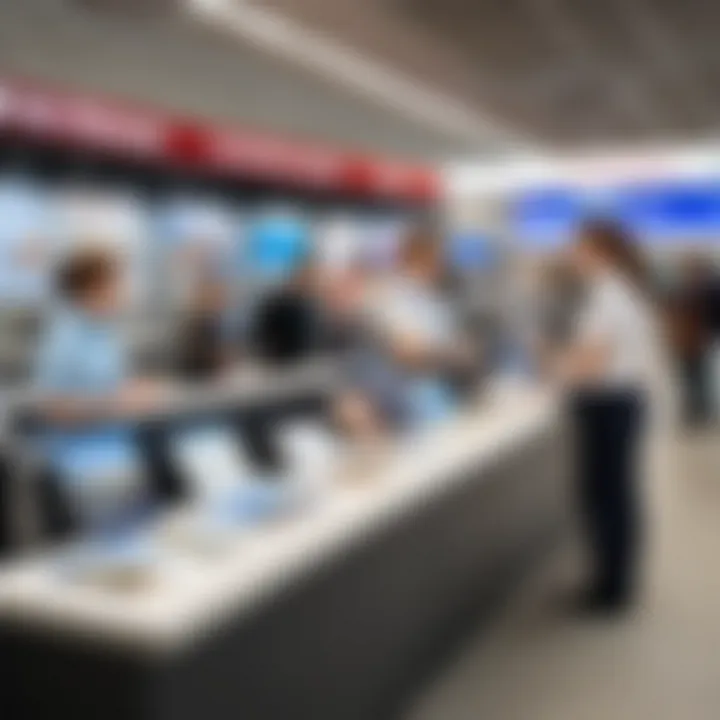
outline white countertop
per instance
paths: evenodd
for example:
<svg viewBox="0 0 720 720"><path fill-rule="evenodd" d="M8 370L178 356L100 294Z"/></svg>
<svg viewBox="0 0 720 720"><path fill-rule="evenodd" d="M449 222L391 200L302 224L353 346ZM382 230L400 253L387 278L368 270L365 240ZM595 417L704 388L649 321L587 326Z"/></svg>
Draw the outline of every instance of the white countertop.
<svg viewBox="0 0 720 720"><path fill-rule="evenodd" d="M96 641L157 655L179 648L221 624L225 618L240 615L366 536L467 479L463 468L483 465L534 437L556 419L557 406L550 393L528 388L498 391L479 408L427 434L400 441L362 481L339 478L327 491L323 501L277 526L260 528L246 534L227 552L201 562L165 562L154 583L134 594L114 593L108 590L64 582L50 568L48 556L20 561L0 573L0 618L46 629L86 635Z"/></svg>

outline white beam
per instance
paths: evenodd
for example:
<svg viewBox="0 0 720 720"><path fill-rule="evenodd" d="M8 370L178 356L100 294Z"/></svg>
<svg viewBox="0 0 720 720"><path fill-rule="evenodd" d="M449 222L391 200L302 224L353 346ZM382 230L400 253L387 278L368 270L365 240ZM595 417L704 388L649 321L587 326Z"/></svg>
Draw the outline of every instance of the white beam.
<svg viewBox="0 0 720 720"><path fill-rule="evenodd" d="M312 71L348 90L384 106L414 122L462 140L477 142L479 146L494 144L520 148L534 145L530 139L501 122L475 111L456 99L422 86L417 81L366 56L273 10L256 7L242 0L184 0L188 11L195 17L219 29L241 38L294 64Z"/></svg>

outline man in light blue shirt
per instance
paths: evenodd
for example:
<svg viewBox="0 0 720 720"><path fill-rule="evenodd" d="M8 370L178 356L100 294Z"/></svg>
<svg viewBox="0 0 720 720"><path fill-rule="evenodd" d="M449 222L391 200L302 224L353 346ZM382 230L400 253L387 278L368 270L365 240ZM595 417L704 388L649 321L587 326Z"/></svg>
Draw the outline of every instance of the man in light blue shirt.
<svg viewBox="0 0 720 720"><path fill-rule="evenodd" d="M112 322L96 318L80 308L63 308L55 317L42 344L38 361L36 384L39 391L52 395L70 395L82 397L102 396L106 397L114 395L123 386L127 373L127 368L125 348Z"/></svg>
<svg viewBox="0 0 720 720"><path fill-rule="evenodd" d="M56 278L56 289L60 305L48 328L41 344L35 374L36 388L49 412L60 419L69 419L123 411L139 411L151 400L146 388L129 382L128 373L127 350L117 323L122 304L122 273L117 257L102 249L89 249L76 252L59 267Z"/></svg>

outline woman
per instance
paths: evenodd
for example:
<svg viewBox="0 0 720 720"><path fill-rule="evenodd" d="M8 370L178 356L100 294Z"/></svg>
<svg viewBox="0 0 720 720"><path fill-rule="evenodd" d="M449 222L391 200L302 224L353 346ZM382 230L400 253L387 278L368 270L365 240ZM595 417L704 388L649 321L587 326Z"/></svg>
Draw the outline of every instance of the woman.
<svg viewBox="0 0 720 720"><path fill-rule="evenodd" d="M592 563L593 579L582 604L587 610L608 611L621 609L631 600L636 584L639 537L639 483L638 474L643 434L648 410L649 392L658 353L655 325L646 283L645 271L637 249L621 227L609 221L592 220L583 223L572 253L574 265L589 287L586 304L578 320L575 337L569 348L557 360L557 369L570 391L570 407L577 437L578 481Z"/></svg>

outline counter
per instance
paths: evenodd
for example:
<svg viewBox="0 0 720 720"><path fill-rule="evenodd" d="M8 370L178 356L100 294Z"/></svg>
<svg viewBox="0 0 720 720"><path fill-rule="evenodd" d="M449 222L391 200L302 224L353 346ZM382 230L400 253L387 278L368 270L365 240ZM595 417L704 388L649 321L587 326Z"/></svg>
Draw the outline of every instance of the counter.
<svg viewBox="0 0 720 720"><path fill-rule="evenodd" d="M274 368L247 363L227 371L218 378L193 384L170 380L158 382L158 396L155 408L150 412L144 410L136 415L125 414L117 419L127 422L137 420L146 421L154 417L165 417L190 411L199 412L204 408L216 409L225 405L237 406L258 403L267 404L301 393L317 393L328 394L342 382L337 361L327 358L317 358L311 361L288 368ZM16 424L16 417L37 419L44 397L37 392L27 388L14 392L5 392L2 397L2 414L0 418L0 431L6 432L15 430L4 426ZM113 416L89 419L87 424L95 424L100 420L113 420Z"/></svg>
<svg viewBox="0 0 720 720"><path fill-rule="evenodd" d="M92 428L117 421L139 429L166 425L177 419L232 412L235 416L253 414L255 433L263 423L272 423L275 417L293 407L322 406L342 382L337 362L327 358L320 358L307 363L281 369L246 364L225 373L219 378L194 384L166 381L152 410L120 417L110 415L74 423L71 430L82 432L85 426ZM34 440L46 425L41 409L42 396L27 389L4 394L0 403L0 559L18 552L21 547L55 539L67 533L65 527L56 528L57 498L47 498L38 488L38 451ZM153 491L164 503L172 493L165 487L154 487ZM155 472L153 477L160 480L163 472Z"/></svg>
<svg viewBox="0 0 720 720"><path fill-rule="evenodd" d="M58 582L42 556L7 567L0 578L0 640L11 655L13 704L17 717L39 719L62 713L74 718L181 720L195 718L374 720L391 712L445 644L489 604L564 525L563 432L554 398L540 391L527 389L501 393L441 429L401 440L362 479L338 479L321 504L277 527L243 537L233 551L197 567L183 566L164 573L151 587L131 596Z"/></svg>

